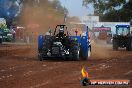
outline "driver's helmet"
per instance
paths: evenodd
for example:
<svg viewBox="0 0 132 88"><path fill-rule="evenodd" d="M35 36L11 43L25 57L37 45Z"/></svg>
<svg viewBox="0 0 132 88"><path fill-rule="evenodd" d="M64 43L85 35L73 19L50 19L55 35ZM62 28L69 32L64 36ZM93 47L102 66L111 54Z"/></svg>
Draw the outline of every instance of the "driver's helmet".
<svg viewBox="0 0 132 88"><path fill-rule="evenodd" d="M60 26L59 32L62 33L64 33L64 27L62 26Z"/></svg>

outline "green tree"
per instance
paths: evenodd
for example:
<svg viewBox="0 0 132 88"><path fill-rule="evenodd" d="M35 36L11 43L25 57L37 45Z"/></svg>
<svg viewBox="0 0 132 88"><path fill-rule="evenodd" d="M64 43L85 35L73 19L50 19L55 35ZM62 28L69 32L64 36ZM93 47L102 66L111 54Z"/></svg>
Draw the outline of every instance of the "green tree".
<svg viewBox="0 0 132 88"><path fill-rule="evenodd" d="M90 4L92 3L94 8L95 15L102 15L107 12L109 12L115 9L115 7L118 7L123 6L121 5L126 3L126 0L83 0L83 6L87 6L86 7Z"/></svg>
<svg viewBox="0 0 132 88"><path fill-rule="evenodd" d="M59 0L55 0L51 2L50 5L59 12L63 14L68 14L68 10L64 7L62 6Z"/></svg>
<svg viewBox="0 0 132 88"><path fill-rule="evenodd" d="M121 10L120 11L121 17L120 18L124 21L130 21L132 18L132 0L129 0L129 2L125 4Z"/></svg>
<svg viewBox="0 0 132 88"><path fill-rule="evenodd" d="M101 18L103 21L108 21L106 20L111 21L122 21L127 22L131 20L132 18L132 1L128 1L127 3L123 5L121 9L117 10L114 10L110 12L104 14Z"/></svg>
<svg viewBox="0 0 132 88"><path fill-rule="evenodd" d="M99 15L101 19L101 21L129 21L132 17L132 0L130 0L127 2L126 2L127 0L83 0L83 6L87 6L86 7L90 4L92 3L94 8L94 15Z"/></svg>

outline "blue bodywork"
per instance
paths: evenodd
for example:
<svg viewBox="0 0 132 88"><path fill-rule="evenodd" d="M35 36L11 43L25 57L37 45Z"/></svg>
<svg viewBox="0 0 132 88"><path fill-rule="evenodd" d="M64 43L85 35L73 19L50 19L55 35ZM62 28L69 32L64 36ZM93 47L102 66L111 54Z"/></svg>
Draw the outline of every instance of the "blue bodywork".
<svg viewBox="0 0 132 88"><path fill-rule="evenodd" d="M81 50L82 54L82 57L85 57L83 58L87 57L89 48L91 47L90 44L90 42L88 40L88 32L86 32L86 36L69 36L72 38L76 39L77 41L80 45Z"/></svg>
<svg viewBox="0 0 132 88"><path fill-rule="evenodd" d="M123 27L127 28L131 27L128 25L116 25L117 29L119 27Z"/></svg>
<svg viewBox="0 0 132 88"><path fill-rule="evenodd" d="M122 28L125 29L123 28L128 28L124 30L127 31L131 32L130 31L130 26L128 25L116 25L116 30L116 34L118 34L118 30L117 29L120 28L121 28L121 33L123 31Z"/></svg>
<svg viewBox="0 0 132 88"><path fill-rule="evenodd" d="M80 46L81 51L82 55L80 55L84 58L87 58L88 56L88 50L90 49L91 51L91 47L88 37L88 30L84 33L86 33L85 36L69 36L70 38L76 40ZM38 50L41 50L43 46L44 42L44 37L46 36L40 35L38 37Z"/></svg>
<svg viewBox="0 0 132 88"><path fill-rule="evenodd" d="M39 35L38 38L38 50L41 50L43 46L44 40L44 36L43 35Z"/></svg>

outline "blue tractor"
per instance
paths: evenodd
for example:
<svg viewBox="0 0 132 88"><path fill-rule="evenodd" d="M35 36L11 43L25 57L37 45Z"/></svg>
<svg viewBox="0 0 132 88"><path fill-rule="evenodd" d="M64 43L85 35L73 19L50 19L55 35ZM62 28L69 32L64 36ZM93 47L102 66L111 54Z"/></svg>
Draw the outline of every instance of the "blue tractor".
<svg viewBox="0 0 132 88"><path fill-rule="evenodd" d="M130 29L130 26L128 25L116 25L116 33L113 37L113 50L118 50L119 46L121 48L126 48L127 51L132 51L132 33Z"/></svg>
<svg viewBox="0 0 132 88"><path fill-rule="evenodd" d="M87 31L86 31L84 36L70 36L70 33L69 35L68 30L66 33L67 28L66 25L57 25L54 31L53 36L51 32L47 35L43 36L45 35L39 35L38 38L38 57L41 62L42 60L54 57L55 58L59 58L59 57L64 59L68 59L76 61L80 60L80 58L82 58L86 60L90 55L91 49L91 47L88 36L88 28Z"/></svg>

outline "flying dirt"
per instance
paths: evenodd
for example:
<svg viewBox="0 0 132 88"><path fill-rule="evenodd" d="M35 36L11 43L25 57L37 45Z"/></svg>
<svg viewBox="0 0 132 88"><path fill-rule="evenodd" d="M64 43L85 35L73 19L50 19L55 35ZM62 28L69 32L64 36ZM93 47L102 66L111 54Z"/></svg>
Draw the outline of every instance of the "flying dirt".
<svg viewBox="0 0 132 88"><path fill-rule="evenodd" d="M57 58L53 60L45 60L41 62L39 61L37 57L37 53L36 48L37 50L37 45L9 45L5 45L1 46L0 53L2 53L0 56L0 87L3 88L19 88L17 87L24 88L60 88L58 87L65 88L80 88L81 86L80 82L81 72L81 68L84 67L89 73L90 80L91 79L127 79L132 80L132 62L131 58L132 56L131 52L125 51L126 50L113 51L111 45L107 45L105 42L101 41L98 43L93 43L92 46L92 54L88 61L70 61L56 60ZM130 85L122 86L114 86L114 88L131 88L132 84L130 82ZM93 88L102 88L102 86L90 86ZM113 86L103 86L103 88L110 88Z"/></svg>

